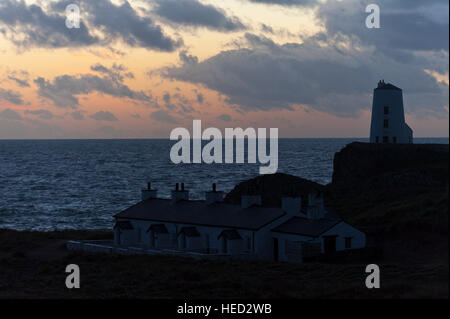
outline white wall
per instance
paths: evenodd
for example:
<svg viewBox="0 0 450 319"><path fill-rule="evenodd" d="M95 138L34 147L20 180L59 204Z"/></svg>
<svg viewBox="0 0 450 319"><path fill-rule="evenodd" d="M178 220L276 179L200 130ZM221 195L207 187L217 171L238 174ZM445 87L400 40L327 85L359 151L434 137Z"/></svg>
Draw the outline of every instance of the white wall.
<svg viewBox="0 0 450 319"><path fill-rule="evenodd" d="M144 246L147 247L158 249L168 249L172 247L171 237L170 234L159 234L157 233L153 235L151 232L149 232L145 234L145 241ZM152 247L152 236L154 236L154 241Z"/></svg>
<svg viewBox="0 0 450 319"><path fill-rule="evenodd" d="M312 243L315 242L320 242L320 239L311 237L292 234L288 234L280 233L273 232L273 237L278 238L279 250L279 261L294 262L302 262L302 252L301 243L304 242Z"/></svg>
<svg viewBox="0 0 450 319"><path fill-rule="evenodd" d="M222 254L238 255L242 253L244 253L244 240L242 239L229 240L222 236L222 237L219 238L218 243L219 247L218 248L218 252ZM225 240L227 243L227 249L228 250L224 251L224 246L223 244Z"/></svg>
<svg viewBox="0 0 450 319"><path fill-rule="evenodd" d="M257 231L245 230L237 230L242 238L242 240L229 240L227 245L229 254L235 255L245 253L249 253L256 256L260 259L273 260L274 256L274 243L273 238L278 238L279 261L296 261L300 262L302 258L295 256L296 252L285 250L288 246L292 248L295 247L295 243L306 242L321 242L322 252L324 252L323 241L324 236L337 236L336 243L336 250L340 251L345 249L345 237L352 237L352 249L356 249L365 247L366 241L366 235L350 225L344 222L339 223L316 239L305 236L272 232L271 230L292 217L291 215L285 215ZM169 233L170 234L157 234L155 242L155 248L181 249L181 235L177 237L176 234L180 231L182 227L196 227L201 236L199 237L186 237L186 250L206 252L208 247L211 253L224 253L223 248L223 237L217 238L224 229L223 228L203 226L197 226L185 224L178 224L164 223ZM155 222L131 220L134 230L123 230L121 236L121 245L128 246L140 246L151 248L150 241L150 235L145 231L153 224L162 224L159 222ZM139 236L137 235L138 229L141 229L141 242L138 241ZM115 237L117 233L115 230Z"/></svg>
<svg viewBox="0 0 450 319"><path fill-rule="evenodd" d="M218 238L222 231L230 228L223 228L203 226L199 226L187 224L179 224L134 220L129 220L135 229L128 231L122 231L121 240L121 245L130 246L143 246L148 248L169 249L181 249L182 245L182 235L177 236L178 232L184 227L196 227L201 236L199 237L186 237L186 250L206 252L208 247L211 253L223 253L222 237ZM253 250L253 232L249 230L238 230L237 230L243 240L228 240L228 254L239 254L249 252L247 247L250 247L250 254ZM164 224L170 234L156 234L155 247L151 247L151 235L145 231L153 224ZM138 234L139 228L141 231L141 241L138 241L139 237ZM117 241L117 234L115 231L115 241Z"/></svg>
<svg viewBox="0 0 450 319"><path fill-rule="evenodd" d="M323 239L324 236L330 236L337 235L336 242L336 250L339 251L345 250L345 237L352 237L352 245L351 249L357 249L365 247L366 243L366 235L362 232L350 225L344 222L341 222L326 232L321 235L322 245L322 252L324 252L324 248Z"/></svg>
<svg viewBox="0 0 450 319"><path fill-rule="evenodd" d="M339 251L346 250L345 245L345 238L348 237L352 238L352 245L351 249L357 249L365 247L366 243L366 235L362 232L353 227L345 222L341 222L317 238L299 235L279 233L273 232L271 238L278 238L279 250L279 261L300 262L302 261L301 256L297 255L301 250L297 251L298 250L293 251L292 248L296 245L300 246L302 242L309 243L320 243L321 247L321 252L324 253L324 236L336 236L336 250ZM273 258L273 245L271 251Z"/></svg>
<svg viewBox="0 0 450 319"><path fill-rule="evenodd" d="M115 243L122 246L127 246L134 245L136 242L136 234L134 230L120 230L116 228L114 232L115 239L114 240ZM120 231L120 235L119 237L119 233Z"/></svg>
<svg viewBox="0 0 450 319"><path fill-rule="evenodd" d="M115 245L119 245L121 244L120 241L120 231L118 227L117 227L115 228L114 229L114 243Z"/></svg>
<svg viewBox="0 0 450 319"><path fill-rule="evenodd" d="M258 256L258 258L269 260L273 260L274 255L273 252L274 247L273 246L273 234L274 234L271 230L281 224L293 217L294 216L290 214L286 214L269 224L263 227L255 232L255 252Z"/></svg>
<svg viewBox="0 0 450 319"><path fill-rule="evenodd" d="M202 237L189 237L182 234L181 234L177 237L178 245L178 246L173 248L182 249L184 249L188 251L200 251L204 248L203 247ZM185 241L185 243L183 246L183 241Z"/></svg>

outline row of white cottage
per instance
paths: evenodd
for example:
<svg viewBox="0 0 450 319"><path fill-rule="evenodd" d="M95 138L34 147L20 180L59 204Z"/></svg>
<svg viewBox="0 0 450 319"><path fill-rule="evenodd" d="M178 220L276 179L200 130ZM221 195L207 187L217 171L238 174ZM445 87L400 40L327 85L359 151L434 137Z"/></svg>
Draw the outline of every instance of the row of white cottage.
<svg viewBox="0 0 450 319"><path fill-rule="evenodd" d="M171 199L157 198L157 191L149 184L147 189L142 191L142 201L131 207L115 215L114 237L115 245L121 247L140 247L159 250L193 252L200 254L228 255L234 257L296 262L301 262L304 256L319 253L328 253L350 249L357 249L365 247L366 238L365 234L342 220L331 210L324 207L323 195L319 192L310 193L303 208L301 198L283 197L281 207L261 207L261 197L253 195L242 196L240 205L223 203L223 192L217 190L214 183L212 191L206 192L206 200L189 200L189 192L184 189L183 183L180 190L177 183Z"/></svg>

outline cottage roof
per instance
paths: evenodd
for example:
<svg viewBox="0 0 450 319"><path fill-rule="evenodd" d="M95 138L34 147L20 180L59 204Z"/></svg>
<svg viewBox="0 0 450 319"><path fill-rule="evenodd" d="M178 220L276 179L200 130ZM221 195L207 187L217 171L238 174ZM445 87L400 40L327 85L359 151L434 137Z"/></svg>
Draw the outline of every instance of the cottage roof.
<svg viewBox="0 0 450 319"><path fill-rule="evenodd" d="M324 233L333 227L341 222L342 220L334 218L310 219L302 217L292 217L292 218L276 227L271 231L275 232L300 235L311 237L317 237Z"/></svg>
<svg viewBox="0 0 450 319"><path fill-rule="evenodd" d="M115 225L114 224L114 228L117 228L121 230L132 230L133 228L132 224L128 221L117 221Z"/></svg>
<svg viewBox="0 0 450 319"><path fill-rule="evenodd" d="M152 224L147 230L147 232L151 231L156 234L166 234L169 232L164 224Z"/></svg>
<svg viewBox="0 0 450 319"><path fill-rule="evenodd" d="M254 206L244 209L239 205L229 204L220 202L209 205L204 201L181 200L176 202L168 199L163 199L155 198L142 201L115 215L114 217L120 219L132 219L184 224L209 226L255 230L259 229L277 219L285 214L281 208L277 207L268 207Z"/></svg>
<svg viewBox="0 0 450 319"><path fill-rule="evenodd" d="M188 237L198 237L201 235L195 227L182 227L178 235L183 234Z"/></svg>
<svg viewBox="0 0 450 319"><path fill-rule="evenodd" d="M237 240L242 239L242 238L238 232L234 229L229 229L231 230L223 230L218 237L219 238L223 236L225 239L230 240Z"/></svg>

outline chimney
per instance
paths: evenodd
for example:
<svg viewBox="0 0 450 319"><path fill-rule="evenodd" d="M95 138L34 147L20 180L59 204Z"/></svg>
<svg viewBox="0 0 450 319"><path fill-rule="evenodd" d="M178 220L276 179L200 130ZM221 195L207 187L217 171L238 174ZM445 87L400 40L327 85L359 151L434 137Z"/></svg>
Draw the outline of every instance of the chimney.
<svg viewBox="0 0 450 319"><path fill-rule="evenodd" d="M216 189L216 185L214 182L212 185L212 190L210 191L205 192L205 200L207 205L209 205L217 202L221 202L223 199L224 192L222 191L217 191Z"/></svg>
<svg viewBox="0 0 450 319"><path fill-rule="evenodd" d="M324 204L323 193L321 192L315 192L308 194L308 198L307 217L309 219L320 219L324 218Z"/></svg>
<svg viewBox="0 0 450 319"><path fill-rule="evenodd" d="M145 200L157 198L157 190L151 188L151 184L149 181L147 184L147 189L143 189L141 192L141 197L142 201L146 201Z"/></svg>
<svg viewBox="0 0 450 319"><path fill-rule="evenodd" d="M242 195L241 200L241 206L243 209L248 208L255 205L261 206L261 196L259 195Z"/></svg>
<svg viewBox="0 0 450 319"><path fill-rule="evenodd" d="M289 215L296 216L300 216L301 214L301 198L299 197L282 197L281 200L281 207L284 212Z"/></svg>
<svg viewBox="0 0 450 319"><path fill-rule="evenodd" d="M185 191L184 183L181 183L181 191L179 188L179 183L176 183L174 191L173 189L171 193L172 201L176 202L182 200L189 200L189 193L186 189Z"/></svg>

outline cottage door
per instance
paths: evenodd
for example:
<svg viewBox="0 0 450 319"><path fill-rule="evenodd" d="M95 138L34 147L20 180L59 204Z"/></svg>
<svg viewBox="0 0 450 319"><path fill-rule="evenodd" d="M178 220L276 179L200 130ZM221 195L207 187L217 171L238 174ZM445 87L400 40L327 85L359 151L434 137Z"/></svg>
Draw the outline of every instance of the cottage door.
<svg viewBox="0 0 450 319"><path fill-rule="evenodd" d="M224 254L227 254L228 252L228 242L226 238L224 237L226 236L223 236L222 241L222 250Z"/></svg>
<svg viewBox="0 0 450 319"><path fill-rule="evenodd" d="M151 248L156 248L155 238L155 234L153 230L151 230L150 233L150 244Z"/></svg>
<svg viewBox="0 0 450 319"><path fill-rule="evenodd" d="M187 245L186 241L187 239L185 234L183 233L182 232L181 239L181 248L184 250L186 250Z"/></svg>
<svg viewBox="0 0 450 319"><path fill-rule="evenodd" d="M210 252L210 241L209 234L206 234L205 239L205 243L206 253L209 254Z"/></svg>
<svg viewBox="0 0 450 319"><path fill-rule="evenodd" d="M325 236L323 237L324 241L324 252L327 254L331 254L335 252L336 252L336 237L338 236Z"/></svg>
<svg viewBox="0 0 450 319"><path fill-rule="evenodd" d="M274 257L274 261L278 261L279 259L279 249L278 238L273 238L273 249Z"/></svg>

